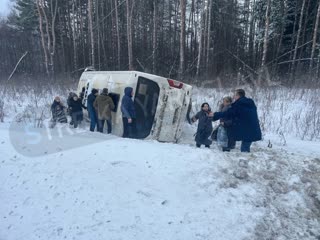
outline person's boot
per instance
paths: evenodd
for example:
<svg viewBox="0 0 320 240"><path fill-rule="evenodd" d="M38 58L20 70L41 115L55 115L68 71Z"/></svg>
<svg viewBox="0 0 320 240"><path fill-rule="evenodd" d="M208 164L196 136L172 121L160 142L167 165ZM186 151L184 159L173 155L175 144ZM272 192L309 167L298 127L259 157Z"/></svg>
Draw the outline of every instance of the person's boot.
<svg viewBox="0 0 320 240"><path fill-rule="evenodd" d="M210 145L205 145L206 148L210 148Z"/></svg>
<svg viewBox="0 0 320 240"><path fill-rule="evenodd" d="M226 147L223 147L222 150L224 152L230 152L230 148Z"/></svg>
<svg viewBox="0 0 320 240"><path fill-rule="evenodd" d="M196 144L196 147L199 148L201 147L201 144Z"/></svg>

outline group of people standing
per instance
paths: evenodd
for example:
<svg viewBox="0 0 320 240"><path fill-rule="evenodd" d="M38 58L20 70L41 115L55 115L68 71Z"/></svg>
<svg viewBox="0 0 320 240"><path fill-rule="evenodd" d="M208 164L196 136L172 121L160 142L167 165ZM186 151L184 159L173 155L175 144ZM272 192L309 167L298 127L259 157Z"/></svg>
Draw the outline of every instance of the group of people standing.
<svg viewBox="0 0 320 240"><path fill-rule="evenodd" d="M223 151L229 151L235 148L236 144L236 141L241 141L241 152L250 152L251 143L262 139L262 136L256 106L252 99L246 97L245 91L242 89L235 90L233 101L231 97L225 97L219 111L214 113L212 112L208 103L203 103L199 112L192 118L192 122L199 121L196 136L195 135L196 146L200 148L202 144L209 148L212 143L212 140L217 140ZM220 120L219 126L214 130L211 123L218 120Z"/></svg>
<svg viewBox="0 0 320 240"><path fill-rule="evenodd" d="M76 94L71 92L68 97L67 102L68 108L65 107L61 101L60 97L56 96L53 103L51 106L52 118L52 122L51 127L53 127L58 123L67 123L67 117L66 112L70 115L71 119L70 124L74 126L74 128L77 128L80 123L82 122L83 118L83 108L87 108L82 104L82 99L77 96Z"/></svg>
<svg viewBox="0 0 320 240"><path fill-rule="evenodd" d="M246 97L244 89L237 89L232 100L231 96L223 98L223 102L220 107L218 112L212 112L208 103L203 103L199 112L192 118L192 122L199 121L196 135L195 137L196 145L199 149L203 145L209 149L213 140L217 140L223 151L229 151L235 148L237 141L241 141L241 152L250 152L250 147L253 142L261 140L262 136L256 106L253 100ZM83 104L84 90L80 93L80 97L73 93L70 93L67 101L68 107L68 112L71 117L71 123L76 129L83 119L83 109L87 109L90 120L90 131L97 131L102 133L106 122L107 126L107 132L109 135L112 131L112 113L115 109L115 103L105 87L100 95L98 89L93 89L87 98L87 108ZM129 137L133 138L137 135L136 120L136 112L133 100L133 88L126 86L121 104L121 108L123 125L123 137ZM67 118L65 112L65 108L61 102L60 98L56 97L51 107L53 127L58 122L63 123L67 123ZM213 130L212 122L220 120L219 126Z"/></svg>
<svg viewBox="0 0 320 240"><path fill-rule="evenodd" d="M77 128L79 124L83 121L83 109L87 109L90 120L90 131L94 132L96 130L99 132L103 133L105 125L107 123L107 132L109 135L112 131L112 113L115 109L115 104L106 87L104 88L100 95L98 90L93 88L87 98L87 107L83 106L83 101L85 90L84 87L78 97L75 93L70 92L67 101L68 109L62 103L60 97L55 97L53 104L51 105L52 119L52 127L54 127L57 122L62 123L68 123L66 112L70 115L71 119L70 124ZM127 138L130 137L134 137L136 133L136 113L134 103L132 99L133 93L133 88L127 87L124 91L125 94L122 99L121 108L123 124L123 137Z"/></svg>

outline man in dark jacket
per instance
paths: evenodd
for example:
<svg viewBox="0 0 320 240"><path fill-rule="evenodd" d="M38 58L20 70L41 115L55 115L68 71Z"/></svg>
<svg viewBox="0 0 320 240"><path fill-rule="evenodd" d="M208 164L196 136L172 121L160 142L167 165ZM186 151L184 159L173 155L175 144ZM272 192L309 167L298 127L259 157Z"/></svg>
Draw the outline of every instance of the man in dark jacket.
<svg viewBox="0 0 320 240"><path fill-rule="evenodd" d="M80 125L83 119L83 112L82 108L85 108L82 103L80 98L76 95L70 100L70 108L72 120L75 129L76 127L77 129L79 123Z"/></svg>
<svg viewBox="0 0 320 240"><path fill-rule="evenodd" d="M131 138L135 137L136 133L136 113L134 103L132 99L133 95L133 88L129 87L126 87L124 91L125 94L122 99L121 105L121 109L123 120L123 137L126 138L131 137Z"/></svg>
<svg viewBox="0 0 320 240"><path fill-rule="evenodd" d="M250 152L250 147L253 142L261 140L262 136L256 106L253 100L245 96L245 91L242 89L238 89L235 93L234 98L234 102L228 110L224 112L218 112L214 113L214 118L213 116L214 121L218 120L222 118L232 118L232 133L234 141L242 141L241 148L241 152Z"/></svg>
<svg viewBox="0 0 320 240"><path fill-rule="evenodd" d="M71 106L70 106L73 100L73 98L76 94L73 92L69 92L69 94L67 100L67 107L68 105L67 112L68 114L71 118L70 125L73 125L72 115L71 110Z"/></svg>
<svg viewBox="0 0 320 240"><path fill-rule="evenodd" d="M90 131L94 132L95 129L97 124L97 114L95 109L93 105L96 98L98 94L98 90L93 88L91 92L88 96L87 101L87 108L90 119Z"/></svg>

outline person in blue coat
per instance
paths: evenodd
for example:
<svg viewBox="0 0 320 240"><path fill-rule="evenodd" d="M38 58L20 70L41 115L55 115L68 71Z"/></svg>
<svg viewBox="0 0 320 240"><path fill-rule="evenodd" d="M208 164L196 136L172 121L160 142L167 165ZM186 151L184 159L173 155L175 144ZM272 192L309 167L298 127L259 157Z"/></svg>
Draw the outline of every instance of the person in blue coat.
<svg viewBox="0 0 320 240"><path fill-rule="evenodd" d="M122 99L121 105L121 109L123 122L123 137L126 138L131 137L129 138L134 138L136 135L136 112L133 100L132 101L133 93L133 88L129 87L126 87L124 91L124 95Z"/></svg>
<svg viewBox="0 0 320 240"><path fill-rule="evenodd" d="M97 125L97 114L95 109L93 105L95 101L98 94L98 90L93 88L88 96L87 101L87 108L90 119L90 131L94 132L95 129Z"/></svg>
<svg viewBox="0 0 320 240"><path fill-rule="evenodd" d="M213 118L214 121L224 118L232 119L232 133L234 141L242 141L241 146L241 152L250 152L250 147L253 142L258 141L262 139L262 135L261 131L258 117L257 112L257 108L253 100L245 96L245 92L242 88L235 91L234 102L228 110L224 112L215 112Z"/></svg>

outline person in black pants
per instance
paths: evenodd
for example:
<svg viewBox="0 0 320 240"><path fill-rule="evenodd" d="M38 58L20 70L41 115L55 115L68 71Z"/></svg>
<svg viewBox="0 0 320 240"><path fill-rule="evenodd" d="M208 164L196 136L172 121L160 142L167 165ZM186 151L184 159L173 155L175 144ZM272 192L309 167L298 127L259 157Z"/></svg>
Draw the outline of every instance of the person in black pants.
<svg viewBox="0 0 320 240"><path fill-rule="evenodd" d="M136 113L134 103L132 99L133 95L133 88L129 87L126 87L124 91L125 94L122 99L121 105L121 109L123 120L123 137L126 138L134 138L136 135L137 130L136 129Z"/></svg>
<svg viewBox="0 0 320 240"><path fill-rule="evenodd" d="M90 131L94 132L95 129L98 121L96 109L94 107L94 103L98 94L98 90L93 88L91 92L88 96L87 101L87 108L90 120Z"/></svg>

